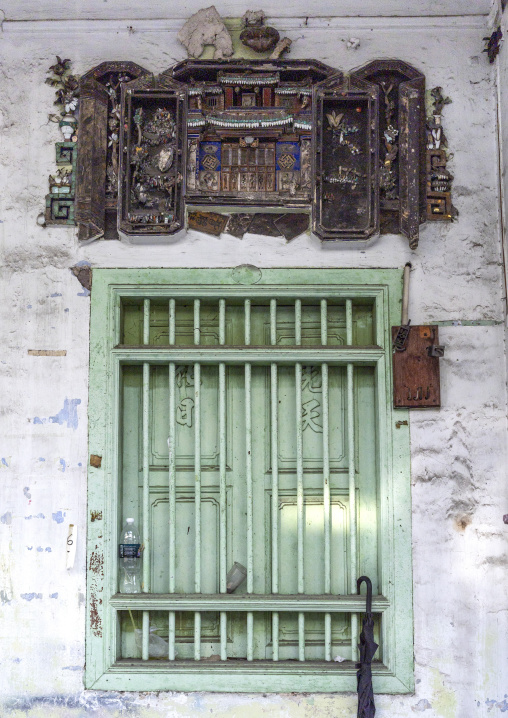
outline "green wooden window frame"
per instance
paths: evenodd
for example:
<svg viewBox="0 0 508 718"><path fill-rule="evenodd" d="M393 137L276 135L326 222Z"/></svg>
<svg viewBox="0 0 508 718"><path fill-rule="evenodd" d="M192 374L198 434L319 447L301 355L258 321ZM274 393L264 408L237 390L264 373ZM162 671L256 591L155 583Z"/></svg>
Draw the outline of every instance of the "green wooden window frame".
<svg viewBox="0 0 508 718"><path fill-rule="evenodd" d="M298 548L298 594L251 592L232 596L225 592L226 533L220 539L220 584L215 594L176 593L169 550L169 593L117 594L117 540L122 516L120 488L121 458L121 379L123 366L138 366L149 382L143 392L143 417L148 416L150 366L168 367L171 417L171 383L177 363L219 366L219 384L223 387L225 366L267 366L267 378L275 365L295 367L296 417L300 411L297 374L307 365L342 367L347 384L347 426L355 426L354 378L362 367L372 367L373 391L368 402L376 423L370 449L375 457L377 593L372 604L380 618L381 659L373 664L374 690L379 693L405 693L413 691L413 644L410 468L408 411L392 409L391 350L391 326L401 322L402 269L262 269L247 266L224 269L93 269L90 354L89 453L102 458L91 462L88 471L88 512L86 688L106 690L173 690L190 691L335 692L356 690L355 631L359 630L365 598L354 594L355 576L349 575L347 594L333 595L329 580L324 594L308 595L304 592L303 555ZM273 615L298 615L297 660L279 659L263 660L252 660L252 639L248 639L247 660L227 660L226 626L232 615L261 615ZM194 655L181 660L171 652L172 618L178 611L213 611L220 615L220 660L204 662L195 641ZM351 616L351 660L336 663L330 654L331 638L325 638L325 660L306 660L305 615L337 615ZM217 302L220 340L214 345L174 344L174 302L187 302L196 309L195 299ZM258 302L267 306L271 339L261 346L243 342L241 346L228 346L224 328L226 306L252 306ZM168 617L168 660L149 660L148 633L151 612L164 612ZM122 623L129 610L143 617L142 658L122 657ZM169 305L169 345L156 345L150 340L150 302ZM308 302L321 309L321 345L307 347L301 339L301 315ZM358 305L371 307L372 343L354 345L352 312ZM344 309L346 340L333 346L326 341L327 305ZM140 343L124 345L124 308L128 302L139 304L142 334ZM277 344L277 304L294 307L294 345ZM143 425L140 455L143 483L140 517L148 511L148 418ZM347 572L362 574L362 555L351 549ZM169 459L169 525L176 525L174 496ZM359 536L370 519L357 515L353 500L350 529L355 525ZM349 491L355 497L355 458L348 460ZM349 456L355 456L355 429L348 430ZM304 502L304 476L300 465L297 491ZM178 536L169 528L169 544L178 550ZM227 493L221 494L221 513L226 517ZM145 590L150 587L150 568L144 569ZM217 421L225 427L225 404ZM170 418L169 439L176 428Z"/></svg>

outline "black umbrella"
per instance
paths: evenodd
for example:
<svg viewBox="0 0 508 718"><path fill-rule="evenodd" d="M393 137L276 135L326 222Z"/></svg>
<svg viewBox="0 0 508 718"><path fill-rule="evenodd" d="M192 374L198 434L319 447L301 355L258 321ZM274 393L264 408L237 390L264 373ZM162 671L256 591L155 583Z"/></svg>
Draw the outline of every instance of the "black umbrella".
<svg viewBox="0 0 508 718"><path fill-rule="evenodd" d="M375 714L374 693L373 694L371 663L378 646L374 641L374 623L372 615L372 584L370 578L363 576L357 579L357 592L359 595L362 582L367 583L366 612L364 616L359 648L360 652L360 662L356 666L358 670L357 675L358 709L357 718L374 718Z"/></svg>

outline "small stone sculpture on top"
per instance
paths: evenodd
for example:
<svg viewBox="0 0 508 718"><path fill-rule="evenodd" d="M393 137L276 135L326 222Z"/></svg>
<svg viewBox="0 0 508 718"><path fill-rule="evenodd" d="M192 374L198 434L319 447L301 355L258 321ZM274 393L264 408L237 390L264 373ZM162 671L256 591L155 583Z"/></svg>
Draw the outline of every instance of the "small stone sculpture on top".
<svg viewBox="0 0 508 718"><path fill-rule="evenodd" d="M178 40L185 46L190 57L199 58L203 52L205 45L213 45L215 48L214 59L223 59L233 56L233 43L230 35L214 5L200 10L190 17L178 33Z"/></svg>

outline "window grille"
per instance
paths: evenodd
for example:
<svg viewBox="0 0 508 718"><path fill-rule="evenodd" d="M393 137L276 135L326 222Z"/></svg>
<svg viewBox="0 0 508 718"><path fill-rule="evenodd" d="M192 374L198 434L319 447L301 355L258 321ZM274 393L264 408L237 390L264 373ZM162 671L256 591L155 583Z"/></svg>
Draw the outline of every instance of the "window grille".
<svg viewBox="0 0 508 718"><path fill-rule="evenodd" d="M395 692L406 690L411 677L396 678L394 649L395 607L406 600L392 591L395 570L387 553L392 529L384 495L392 483L387 473L387 393L389 357L388 286L334 284L337 272L321 269L319 283L301 283L305 270L263 270L289 282L244 286L224 280L237 270L187 270L188 276L212 274L219 282L173 283L186 270L167 270L166 284L109 285L115 338L109 336L109 363L113 380L109 554L105 563L110 572L104 584L109 636L105 639L111 662L100 685L140 689L139 676L149 676L152 687L188 690L353 690L360 617L365 599L355 595L356 577L365 572L373 579L378 649L374 671ZM143 593L133 595L116 593L116 535L126 516L136 517L144 540ZM226 590L226 574L236 560L246 567L246 581L229 595ZM152 657L150 635L154 633L165 641L167 655L157 660ZM394 291L400 293L399 271ZM410 574L398 582L407 585Z"/></svg>
<svg viewBox="0 0 508 718"><path fill-rule="evenodd" d="M220 104L220 98L216 96L207 96L205 99L206 106L209 108L218 108Z"/></svg>

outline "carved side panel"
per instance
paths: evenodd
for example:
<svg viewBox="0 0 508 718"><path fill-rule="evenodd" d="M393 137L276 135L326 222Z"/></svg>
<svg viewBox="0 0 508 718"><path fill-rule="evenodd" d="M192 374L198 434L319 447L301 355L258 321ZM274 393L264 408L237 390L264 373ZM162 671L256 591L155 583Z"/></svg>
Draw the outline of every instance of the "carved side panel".
<svg viewBox="0 0 508 718"><path fill-rule="evenodd" d="M378 88L368 83L348 80L342 83L339 79L333 83L329 81L316 88L315 111L315 194L313 210L313 231L323 239L366 239L378 230L378 200L379 196L377 159L378 153Z"/></svg>
<svg viewBox="0 0 508 718"><path fill-rule="evenodd" d="M79 239L87 240L104 232L105 224L105 190L107 146L107 128L108 94L106 88L92 78L80 85L80 128L78 140L76 219L79 224Z"/></svg>
<svg viewBox="0 0 508 718"><path fill-rule="evenodd" d="M421 186L424 175L422 171L421 150L424 144L422 117L424 97L424 88L419 80L409 83L401 83L399 90L400 157L399 170L399 183L400 205L399 224L400 232L408 238L410 248L415 250L418 245L419 235L419 225L421 221L421 201L425 196L425 185Z"/></svg>
<svg viewBox="0 0 508 718"><path fill-rule="evenodd" d="M79 239L84 240L103 235L108 239L117 238L116 224L118 191L119 142L120 126L120 88L123 83L147 74L146 70L132 62L111 61L103 63L89 71L80 79L80 122L78 140L76 219L79 225Z"/></svg>
<svg viewBox="0 0 508 718"><path fill-rule="evenodd" d="M417 69L399 60L390 59L373 61L355 72L354 77L376 84L380 92L379 115L379 165L380 187L380 233L401 233L407 235L412 249L418 245L418 225L426 220L426 197L425 124L425 78Z"/></svg>
<svg viewBox="0 0 508 718"><path fill-rule="evenodd" d="M158 79L151 77L122 86L122 115L120 142L120 186L119 229L127 234L136 235L160 235L175 234L183 225L182 183L184 172L182 152L184 140L184 108L185 90L167 78Z"/></svg>

